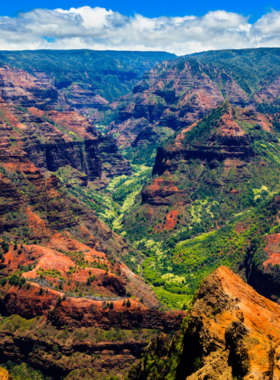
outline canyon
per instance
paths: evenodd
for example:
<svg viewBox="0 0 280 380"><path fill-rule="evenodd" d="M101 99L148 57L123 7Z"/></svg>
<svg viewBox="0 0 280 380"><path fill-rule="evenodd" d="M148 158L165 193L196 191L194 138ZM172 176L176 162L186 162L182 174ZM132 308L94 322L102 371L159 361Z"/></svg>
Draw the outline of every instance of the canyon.
<svg viewBox="0 0 280 380"><path fill-rule="evenodd" d="M279 183L280 158L279 49L264 48L201 53L179 57L166 53L69 51L33 52L0 52L0 365L0 376L7 379L72 380L83 378L90 380L113 380L276 379L280 378L278 325L280 280L279 265L280 218Z"/></svg>

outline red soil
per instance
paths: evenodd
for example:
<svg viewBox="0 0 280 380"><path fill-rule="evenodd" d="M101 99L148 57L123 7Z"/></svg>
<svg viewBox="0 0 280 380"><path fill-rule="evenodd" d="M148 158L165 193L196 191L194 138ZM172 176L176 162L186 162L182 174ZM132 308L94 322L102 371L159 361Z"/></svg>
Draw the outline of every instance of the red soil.
<svg viewBox="0 0 280 380"><path fill-rule="evenodd" d="M44 116L45 112L36 108L37 107L31 107L29 108L28 109L28 110L32 115L40 117Z"/></svg>
<svg viewBox="0 0 280 380"><path fill-rule="evenodd" d="M265 246L265 251L268 253L269 257L270 258L263 263L263 264L265 268L266 268L268 264L275 265L277 264L280 265L280 233L276 234L272 234L267 236L266 238L268 243L266 247Z"/></svg>
<svg viewBox="0 0 280 380"><path fill-rule="evenodd" d="M161 223L156 225L152 231L156 233L161 232L164 230L172 230L175 226L177 222L178 218L177 217L179 213L177 210L172 210L174 211L170 211L166 216L166 219L165 224Z"/></svg>
<svg viewBox="0 0 280 380"><path fill-rule="evenodd" d="M179 214L177 210L174 210L169 212L166 217L166 222L163 228L166 230L169 230L174 228L176 224L178 217L177 219L178 214Z"/></svg>

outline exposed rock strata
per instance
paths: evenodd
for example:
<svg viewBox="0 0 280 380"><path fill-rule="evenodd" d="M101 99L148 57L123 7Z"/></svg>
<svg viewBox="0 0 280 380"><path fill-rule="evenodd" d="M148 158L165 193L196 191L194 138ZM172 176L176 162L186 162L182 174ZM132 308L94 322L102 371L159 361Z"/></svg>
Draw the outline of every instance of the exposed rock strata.
<svg viewBox="0 0 280 380"><path fill-rule="evenodd" d="M136 367L132 368L129 376L129 380L147 380L152 372L154 379L194 380L211 379L225 379L232 380L236 378L249 379L280 379L279 349L280 326L279 322L280 308L277 304L261 296L228 269L221 267L205 279L196 296L193 308L183 324L182 332L175 337L169 345L163 335L152 342L146 350L147 354Z"/></svg>
<svg viewBox="0 0 280 380"><path fill-rule="evenodd" d="M278 146L279 132L271 117L253 111L235 107L225 102L204 118L179 131L158 148L153 173L153 177L146 182L141 192L142 204L136 206L132 213L124 217L124 230L129 232L132 239L137 223L137 214L143 215L148 223L143 222L143 231L147 231L152 225L152 231L157 233L163 231L167 213L171 211L176 212L181 216L177 219L177 227L192 226L196 224L205 232L218 227L214 223L223 226L234 213L242 212L255 203L258 198L262 199L262 191L276 192L280 190L278 177L279 167L279 159ZM164 239L169 236L165 234L162 238Z"/></svg>
<svg viewBox="0 0 280 380"><path fill-rule="evenodd" d="M1 139L11 142L28 153L30 160L43 172L49 171L54 172L61 167L69 165L75 169L86 174L91 182L96 180L102 188L113 177L119 175L131 175L131 170L128 161L123 158L119 152L114 140L112 137L100 135L86 117L74 112L60 112L54 111L46 112L40 111L34 107L29 108L29 114L9 105L0 98L0 110L3 114L5 121L0 124L1 134Z"/></svg>
<svg viewBox="0 0 280 380"><path fill-rule="evenodd" d="M271 71L263 70L261 61L270 56L270 51L257 52L250 50L246 52L229 52L227 58L222 52L210 53L203 53L193 56L182 57L176 60L163 62L148 72L144 74L143 79L136 85L131 93L119 99L114 105L117 111L113 121L108 127L108 133L116 135L120 147L133 147L136 152L141 151L143 156L149 155L148 146L155 143L155 147L161 143L164 139L175 132L192 124L207 115L224 101L228 101L234 106L256 110L261 106L278 104L279 88L278 58L272 60ZM258 59L253 59L254 55L258 55ZM243 63L238 62L239 59L243 59Z"/></svg>

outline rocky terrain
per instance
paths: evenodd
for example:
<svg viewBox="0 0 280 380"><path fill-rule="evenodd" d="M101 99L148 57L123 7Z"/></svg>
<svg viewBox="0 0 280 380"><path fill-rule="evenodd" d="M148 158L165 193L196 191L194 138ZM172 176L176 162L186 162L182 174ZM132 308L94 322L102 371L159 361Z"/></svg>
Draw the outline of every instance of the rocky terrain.
<svg viewBox="0 0 280 380"><path fill-rule="evenodd" d="M167 337L163 334L153 340L147 348L145 355L140 361L138 365L132 367L128 377L130 380L161 379L186 379L190 380L199 379L274 379L280 379L279 352L279 340L280 328L279 324L280 306L261 296L228 269L224 267L220 267L207 277L200 287L194 299L194 303L182 325L181 333L177 333L169 343Z"/></svg>
<svg viewBox="0 0 280 380"><path fill-rule="evenodd" d="M220 104L227 100L233 105L254 110L270 111L275 112L279 106L278 102L279 90L279 49L247 49L243 50L210 52L181 57L176 60L163 62L144 75L142 80L134 87L132 92L119 99L114 105L117 111L112 122L107 128L107 132L116 136L119 146L128 154L133 154L135 158L144 162L151 161L154 150L164 139L180 129L189 126L196 121L207 115Z"/></svg>
<svg viewBox="0 0 280 380"><path fill-rule="evenodd" d="M68 375L76 379L80 378L80 371L85 369L85 361L80 359L86 355L86 351L91 353L87 360L86 371L96 378L120 372L125 374L130 364L139 359L149 337L159 330L170 332L179 329L184 313L160 311L157 297L148 285L121 261L123 256L135 251L122 237L113 232L97 218L96 214L73 197L66 194L58 177L45 170L41 171L29 160L30 154L24 145L28 127L12 118L6 105L1 109L5 111L5 117L14 122L12 126L3 121L0 151L0 210L1 216L0 269L0 315L12 321L15 315L26 326L33 319L38 320L41 316L40 329L46 330L48 326L53 326L55 330L54 335L60 334L61 328L76 332L81 328L81 334L89 334L88 328L93 335L100 334L97 346L91 343L79 351L70 340L62 350L66 356L63 360L60 352L56 356L57 344L49 342L49 334L46 343L39 337L30 338L30 332L11 339L9 327L0 328L2 346L0 350L1 361L21 361L41 370L55 379ZM105 332L113 329L124 331L110 345ZM16 133L21 128L26 134L18 133L18 138L11 140L11 133ZM145 330L144 334L132 333L135 329ZM46 351L44 347L49 347L50 357L46 359ZM85 138L84 132L81 127L79 134ZM97 356L96 360L91 359L92 352ZM73 128L78 126L70 122L69 126ZM35 325L34 330L36 334L39 326ZM138 340L134 342L134 335L138 336ZM37 354L31 359L33 350ZM18 321L14 326L17 331ZM32 109L33 114L39 111ZM55 113L52 118L59 116ZM105 359L106 365L101 364Z"/></svg>
<svg viewBox="0 0 280 380"><path fill-rule="evenodd" d="M163 53L90 52L51 52L44 61L44 52L1 52L0 57L0 360L3 375L16 379L57 380L124 380L128 376L128 380L276 379L280 378L278 317L280 300L280 213L279 180L280 160L279 49L249 49L237 51L209 52L177 58Z"/></svg>
<svg viewBox="0 0 280 380"><path fill-rule="evenodd" d="M0 367L0 373L1 379L6 380L12 380L12 379L9 374L8 371L7 371L3 368Z"/></svg>
<svg viewBox="0 0 280 380"><path fill-rule="evenodd" d="M134 232L137 227L138 219L144 216L145 220L142 224L142 237L145 233L145 229L152 234L161 234L162 239L166 239L177 229L187 226L204 232L225 224L232 215L243 211L255 204L269 194L279 191L278 173L279 169L279 133L272 118L253 111L235 107L226 102L219 106L208 116L177 133L158 148L155 164L153 170L153 178L146 183L141 192L142 200L125 219L122 228L131 235L131 239L139 238L139 234Z"/></svg>
<svg viewBox="0 0 280 380"><path fill-rule="evenodd" d="M109 136L104 136L97 132L93 124L85 117L73 111L65 112L50 111L48 112L41 111L34 107L30 107L24 111L6 103L0 97L0 117L1 139L9 142L15 146L25 151L30 159L42 173L49 172L55 172L60 168L68 165L77 171L86 174L80 178L87 184L87 180L92 181L97 181L99 188L109 182L112 177L131 174L130 164L120 154L113 138Z"/></svg>
<svg viewBox="0 0 280 380"><path fill-rule="evenodd" d="M36 51L0 52L0 96L6 101L15 105L28 106L37 106L43 109L74 110L92 117L96 121L103 121L107 114L112 114L109 103L120 96L129 93L145 72L149 70L158 63L164 60L175 58L174 54L159 52L129 52L107 51L78 50L50 51L46 51Z"/></svg>

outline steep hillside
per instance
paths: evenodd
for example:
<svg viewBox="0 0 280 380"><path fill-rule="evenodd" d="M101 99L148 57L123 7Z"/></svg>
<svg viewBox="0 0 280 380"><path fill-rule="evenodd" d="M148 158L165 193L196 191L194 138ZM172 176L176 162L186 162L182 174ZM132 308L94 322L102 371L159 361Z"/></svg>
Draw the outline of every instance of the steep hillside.
<svg viewBox="0 0 280 380"><path fill-rule="evenodd" d="M280 351L278 352L280 304L280 134L279 79L280 49L209 52L161 62L171 57L163 53L73 52L0 52L0 178L0 362L15 379L64 380L124 380L128 374L128 380L280 379ZM92 123L103 116L103 120L115 119L107 127ZM151 70L136 84L145 70Z"/></svg>
<svg viewBox="0 0 280 380"><path fill-rule="evenodd" d="M39 105L44 108L49 107L61 110L72 109L93 117L97 121L102 115L97 111L111 113L108 103L117 98L130 92L135 84L141 79L144 72L149 70L157 64L164 60L176 58L174 54L159 52L129 52L107 51L75 50L52 51L39 50L35 51L0 51L0 81L1 85L0 96L6 101L22 106L28 102L30 106ZM19 94L24 98L19 98Z"/></svg>
<svg viewBox="0 0 280 380"><path fill-rule="evenodd" d="M179 129L186 127L209 113L220 104L226 100L235 106L244 107L249 107L250 109L275 112L278 108L280 64L280 49L246 49L245 50L208 52L179 58L168 62L163 62L144 75L143 79L134 88L132 93L121 98L115 104L117 112L112 123L107 128L108 132L117 136L118 143L127 155L133 155L135 160L152 161L155 150L159 143Z"/></svg>
<svg viewBox="0 0 280 380"><path fill-rule="evenodd" d="M71 379L79 379L82 373L89 374L91 379L102 379L111 374L126 373L130 364L139 359L148 338L154 335L156 331L161 330L167 333L179 329L184 313L159 310L159 303L156 296L148 285L120 261L123 257L136 252L126 241L101 222L93 212L77 199L68 195L55 175L43 176L36 166L29 161L27 153L9 142L7 138L1 138L0 151L0 292L0 362L14 363L15 367L22 374L30 372L24 362L57 380L64 376L69 375ZM11 130L4 122L3 131ZM24 363L19 368L16 363Z"/></svg>
<svg viewBox="0 0 280 380"><path fill-rule="evenodd" d="M279 133L272 118L252 111L235 108L228 103L223 103L208 116L175 134L159 147L153 172L153 178L142 188L142 199L126 217L120 228L126 231L131 240L145 237L148 233L152 235L159 235L164 240L177 230L187 226L197 232L205 232L220 226L225 225L232 216L253 206L262 199L280 190L279 185ZM139 218L142 222L139 230Z"/></svg>
<svg viewBox="0 0 280 380"><path fill-rule="evenodd" d="M6 242L15 241L19 244L39 244L54 249L68 252L76 264L73 268L81 262L83 268L87 259L82 252L91 252L89 248L93 249L92 254L97 256L93 260L96 268L102 269L103 274L110 269L109 258L115 263L114 257L120 257L134 251L123 238L114 233L96 217L95 213L87 208L75 198L67 195L63 189L58 178L52 174L47 180L29 160L25 152L6 143L2 143L0 151L1 176L1 220L0 231ZM116 271L120 274L123 273L124 278L130 277L132 288L139 279L123 265L119 263L120 268ZM16 258L21 262L20 266L32 264L37 260L34 255L32 263L22 261L23 257ZM157 305L156 299L152 295L151 300L153 306ZM150 293L144 283L140 288L146 289ZM15 265L12 258L11 265ZM71 266L69 259L67 263ZM25 259L30 260L29 256Z"/></svg>
<svg viewBox="0 0 280 380"><path fill-rule="evenodd" d="M181 330L169 343L163 334L151 342L139 364L132 367L128 377L129 380L194 380L211 379L215 380L254 379L280 379L279 352L279 345L280 327L279 323L280 307L273 302L261 296L228 269L224 267L220 267L207 278L200 287L194 300L194 304L182 325Z"/></svg>
<svg viewBox="0 0 280 380"><path fill-rule="evenodd" d="M27 153L31 161L43 172L55 172L61 167L68 165L84 174L83 178L81 177L85 184L89 181L96 181L99 187L104 187L110 180L113 176L127 175L131 174L130 166L127 160L123 158L119 152L114 139L108 136L104 136L97 132L93 124L84 116L72 111L66 112L59 112L51 110L47 112L41 111L34 107L23 109L15 107L6 103L0 97L0 126L2 139L23 150Z"/></svg>
<svg viewBox="0 0 280 380"><path fill-rule="evenodd" d="M160 300L168 305L178 308L183 308L190 300L198 284L208 275L220 265L224 265L238 273L261 294L277 302L280 296L279 257L279 218L280 212L279 195L275 195L272 199L263 203L257 207L242 213L229 221L226 226L197 236L197 232L191 237L192 231L183 230L174 233L166 242L156 241L151 237L144 239L137 244L142 247L148 257L142 264L144 278L152 284Z"/></svg>
<svg viewBox="0 0 280 380"><path fill-rule="evenodd" d="M143 188L142 197L122 218L117 230L147 256L142 265L144 278L150 282L161 301L172 307L181 308L188 302L195 289L196 285L221 263L241 273L253 283L253 274L249 275L241 264L245 259L250 240L258 234L263 235L278 225L278 208L276 195L274 199L275 216L270 218L262 203L279 191L279 136L274 119L255 112L232 107L229 103L224 103L203 120L179 132L159 148L154 172L158 172ZM245 220L245 227L240 227L237 222L240 218ZM264 295L269 296L279 294L275 290ZM253 284L261 291L262 286ZM274 285L266 287L271 291ZM255 277L256 284L261 280Z"/></svg>

